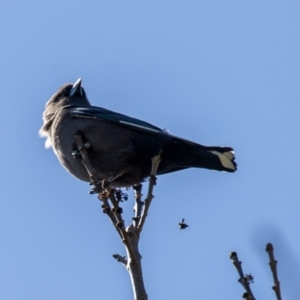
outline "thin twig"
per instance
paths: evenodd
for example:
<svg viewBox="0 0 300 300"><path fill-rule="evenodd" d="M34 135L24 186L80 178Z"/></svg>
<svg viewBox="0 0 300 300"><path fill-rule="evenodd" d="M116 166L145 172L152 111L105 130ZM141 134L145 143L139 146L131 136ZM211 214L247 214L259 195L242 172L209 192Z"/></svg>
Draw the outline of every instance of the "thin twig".
<svg viewBox="0 0 300 300"><path fill-rule="evenodd" d="M274 285L272 288L276 294L277 300L281 300L280 283L278 279L277 268L277 260L275 260L274 255L274 249L272 244L270 243L269 242L266 246L266 252L268 253L269 259L270 260L269 263L273 277Z"/></svg>
<svg viewBox="0 0 300 300"><path fill-rule="evenodd" d="M135 255L135 249L132 247L131 242L129 239L129 235L124 226L124 221L120 213L118 213L119 205L118 201L116 200L115 195L113 190L110 186L110 182L106 180L102 180L102 186L105 190L113 206L112 212L113 212L115 219L116 217L117 222L116 226L121 235L122 241L127 249L128 249L129 256L134 257Z"/></svg>
<svg viewBox="0 0 300 300"><path fill-rule="evenodd" d="M123 241L123 235L119 227L118 226L118 221L115 215L112 211L110 204L108 201L108 199L107 195L105 191L103 191L98 195L98 199L103 202L102 206L103 212L107 214L111 221L114 227L120 236Z"/></svg>
<svg viewBox="0 0 300 300"><path fill-rule="evenodd" d="M91 164L87 154L87 149L91 146L88 142L84 143L83 142L82 136L80 134L76 134L74 137L75 142L77 146L77 148L81 155L82 161L82 163L85 167L88 173L91 180L94 184L97 184L99 181L97 174L95 174L94 170Z"/></svg>
<svg viewBox="0 0 300 300"><path fill-rule="evenodd" d="M246 291L246 293L244 293L243 297L248 300L255 300L255 299L251 290L250 287L249 283L244 274L241 266L242 262L238 260L238 256L236 252L231 252L230 254L230 258L238 273L240 277L238 280L242 285Z"/></svg>
<svg viewBox="0 0 300 300"><path fill-rule="evenodd" d="M76 134L74 137L75 143L77 147L77 150L80 154L82 163L86 169L92 182L95 186L99 188L100 180L93 168L88 156L87 149L91 146L88 141L84 144L83 139L81 134ZM106 213L109 217L114 226L121 238L123 238L122 232L118 226L118 220L115 215L112 211L109 203L108 203L106 195L102 192L98 194L98 199L103 202L102 208L104 213Z"/></svg>
<svg viewBox="0 0 300 300"><path fill-rule="evenodd" d="M137 227L140 233L142 231L144 223L146 219L151 202L154 197L152 193L153 191L154 185L156 185L156 176L157 170L161 160L161 154L162 150L161 150L158 155L152 158L152 165L151 174L149 178L149 185L148 190L147 197L144 202L144 206L143 210L139 223Z"/></svg>
<svg viewBox="0 0 300 300"><path fill-rule="evenodd" d="M136 228L138 225L139 221L141 217L143 207L144 203L141 199L142 197L141 190L142 192L142 184L138 184L138 185L133 186L135 197L134 214L133 220L133 224Z"/></svg>
<svg viewBox="0 0 300 300"><path fill-rule="evenodd" d="M119 209L119 204L115 197L115 193L114 195L115 190L112 189L110 185L110 182L106 180L103 180L102 183L102 188L106 190L108 196L112 204L113 208L113 212L118 223L118 227L124 227L124 221L122 217L121 212Z"/></svg>

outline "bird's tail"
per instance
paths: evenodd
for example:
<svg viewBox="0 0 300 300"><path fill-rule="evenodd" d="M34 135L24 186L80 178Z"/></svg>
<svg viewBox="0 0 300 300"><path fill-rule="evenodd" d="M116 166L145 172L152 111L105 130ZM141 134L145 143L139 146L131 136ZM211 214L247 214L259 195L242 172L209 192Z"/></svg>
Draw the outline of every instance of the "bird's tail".
<svg viewBox="0 0 300 300"><path fill-rule="evenodd" d="M220 171L231 172L235 172L237 168L237 164L236 163L233 149L229 147L208 147L202 146L196 153L196 163L195 167L210 169Z"/></svg>
<svg viewBox="0 0 300 300"><path fill-rule="evenodd" d="M235 172L237 168L237 165L235 161L234 150L230 147L206 146L189 141L175 136L171 136L172 140L164 149L162 153L162 160L160 165L158 174L162 174L176 171L192 167L209 169L214 170L228 172Z"/></svg>

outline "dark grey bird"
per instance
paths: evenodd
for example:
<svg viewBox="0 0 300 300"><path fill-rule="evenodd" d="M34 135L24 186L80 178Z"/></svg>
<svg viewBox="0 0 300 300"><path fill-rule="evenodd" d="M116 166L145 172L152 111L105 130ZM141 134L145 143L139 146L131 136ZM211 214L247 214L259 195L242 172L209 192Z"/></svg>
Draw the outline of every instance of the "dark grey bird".
<svg viewBox="0 0 300 300"><path fill-rule="evenodd" d="M158 175L194 167L229 172L235 172L237 165L234 160L234 152L231 147L205 146L172 135L161 129L146 122L96 106L92 106L88 100L84 89L81 84L81 79L78 79L75 84L64 84L47 102L43 117L44 124L40 130L40 135L47 138L46 147L52 147L60 162L71 174L81 180L89 182L90 178L80 158L72 155L75 143L74 136L79 133L90 146L87 150L88 157L99 179L108 179L113 187L126 187L138 184L151 174L151 158L156 155L162 150L161 159L157 174Z"/></svg>

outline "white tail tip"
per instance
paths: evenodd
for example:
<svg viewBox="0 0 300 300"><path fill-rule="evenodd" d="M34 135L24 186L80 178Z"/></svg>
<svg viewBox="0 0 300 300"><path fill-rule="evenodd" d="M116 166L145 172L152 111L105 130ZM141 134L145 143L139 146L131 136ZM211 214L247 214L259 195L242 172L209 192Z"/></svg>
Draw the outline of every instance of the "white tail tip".
<svg viewBox="0 0 300 300"><path fill-rule="evenodd" d="M217 151L209 151L212 153L218 156L220 160L220 161L224 168L233 170L234 172L236 169L236 167L232 160L234 159L234 151L230 151L222 153Z"/></svg>

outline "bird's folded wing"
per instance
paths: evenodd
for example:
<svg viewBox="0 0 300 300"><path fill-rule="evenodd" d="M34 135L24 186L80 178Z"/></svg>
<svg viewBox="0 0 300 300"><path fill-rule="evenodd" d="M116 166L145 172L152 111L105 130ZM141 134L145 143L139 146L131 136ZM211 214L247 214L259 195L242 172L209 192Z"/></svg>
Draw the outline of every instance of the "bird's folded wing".
<svg viewBox="0 0 300 300"><path fill-rule="evenodd" d="M99 107L89 106L91 107L81 107L65 106L64 108L68 109L68 113L69 113L75 118L88 118L92 119L105 121L117 124L123 126L128 127L146 132L159 133L163 133L163 130L148 123L138 119L134 118L121 114Z"/></svg>

